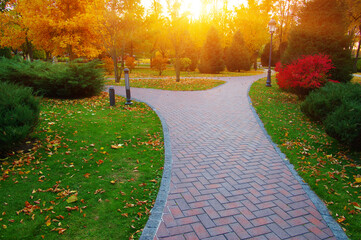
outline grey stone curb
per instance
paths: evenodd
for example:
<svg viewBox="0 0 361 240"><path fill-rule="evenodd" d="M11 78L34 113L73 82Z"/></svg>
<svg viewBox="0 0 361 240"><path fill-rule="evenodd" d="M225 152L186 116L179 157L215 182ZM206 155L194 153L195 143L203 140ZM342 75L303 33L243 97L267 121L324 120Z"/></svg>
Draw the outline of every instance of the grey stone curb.
<svg viewBox="0 0 361 240"><path fill-rule="evenodd" d="M345 240L349 239L338 223L337 223L329 213L328 209L319 197L313 192L309 186L299 175L292 164L289 161L284 153L279 149L278 145L273 142L270 136L266 130L263 123L259 117L257 113L252 104L251 97L250 99L249 93L252 83L248 89L247 94L248 100L252 111L259 125L267 138L281 158L283 159L285 164L296 179L301 185L303 189L309 197L321 215L324 220L335 236L339 240Z"/></svg>

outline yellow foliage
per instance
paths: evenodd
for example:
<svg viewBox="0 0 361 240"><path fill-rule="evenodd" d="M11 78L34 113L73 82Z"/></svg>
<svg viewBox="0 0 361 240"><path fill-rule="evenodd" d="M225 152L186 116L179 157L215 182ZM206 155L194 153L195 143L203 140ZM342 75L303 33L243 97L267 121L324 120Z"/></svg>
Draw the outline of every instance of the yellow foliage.
<svg viewBox="0 0 361 240"><path fill-rule="evenodd" d="M25 43L26 33L26 29L25 29L21 19L16 12L12 11L7 11L0 13L0 46L7 47L9 47L15 50L15 49L19 49L21 45Z"/></svg>
<svg viewBox="0 0 361 240"><path fill-rule="evenodd" d="M113 74L114 70L114 66L112 58L108 57L104 57L102 60L104 63L104 69L106 70L107 74Z"/></svg>
<svg viewBox="0 0 361 240"><path fill-rule="evenodd" d="M127 56L125 60L125 64L130 70L130 71L134 69L136 65L135 58L130 56Z"/></svg>
<svg viewBox="0 0 361 240"><path fill-rule="evenodd" d="M91 3L86 0L35 0L17 0L16 10L22 15L24 24L29 30L29 35L35 45L53 53L55 55L60 55L69 54L70 58L85 56L92 58L97 57L102 50L99 46L99 39L96 30L96 16Z"/></svg>

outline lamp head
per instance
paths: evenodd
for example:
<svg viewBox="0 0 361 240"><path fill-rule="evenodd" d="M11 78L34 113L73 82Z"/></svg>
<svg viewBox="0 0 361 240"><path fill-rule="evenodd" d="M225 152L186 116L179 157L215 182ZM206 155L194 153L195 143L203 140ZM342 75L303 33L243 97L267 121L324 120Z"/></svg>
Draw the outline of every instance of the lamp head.
<svg viewBox="0 0 361 240"><path fill-rule="evenodd" d="M273 19L272 18L268 24L269 30L271 34L275 32L276 28L276 21Z"/></svg>

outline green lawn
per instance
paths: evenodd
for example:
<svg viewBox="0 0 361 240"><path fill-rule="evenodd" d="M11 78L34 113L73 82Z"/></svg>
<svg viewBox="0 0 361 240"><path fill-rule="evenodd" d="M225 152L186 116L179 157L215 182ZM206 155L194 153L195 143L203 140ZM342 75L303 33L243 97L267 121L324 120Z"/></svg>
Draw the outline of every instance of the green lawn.
<svg viewBox="0 0 361 240"><path fill-rule="evenodd" d="M100 96L81 100L42 100L41 121L25 151L20 150L15 154L1 160L0 195L0 239L120 239L139 238L142 229L145 225L158 192L164 163L163 135L160 121L155 113L143 103L136 103L129 108L124 106L125 99L117 96L117 106L109 107L108 95L104 93Z"/></svg>
<svg viewBox="0 0 361 240"><path fill-rule="evenodd" d="M198 71L190 72L182 71L181 73L181 77L222 77L243 76L247 76L258 75L264 73L264 69L261 69L256 71L254 70L249 71L233 72L224 71L218 74L207 74L199 73ZM151 69L148 67L136 67L130 74L130 78L147 78L152 77L150 78L158 77L156 78L163 77L174 77L176 76L175 71L172 67L168 67L168 69L163 72L161 76L160 77L158 71ZM111 74L107 77L113 78L115 77Z"/></svg>
<svg viewBox="0 0 361 240"><path fill-rule="evenodd" d="M208 79L189 78L185 79L181 79L180 82L176 82L176 79L172 78L158 78L156 79L130 79L130 86L138 88L148 88L168 90L179 91L194 91L211 89L225 83L224 81ZM113 85L124 86L124 80L121 80L120 83L115 83L114 80L109 80L105 82L108 85Z"/></svg>
<svg viewBox="0 0 361 240"><path fill-rule="evenodd" d="M326 204L332 215L341 225L351 239L361 239L361 152L353 152L340 145L333 139L326 134L322 125L310 121L300 110L300 100L294 95L281 91L273 78L272 80L273 86L270 88L265 87L266 79L261 79L253 84L250 91L250 95L252 103L265 126L272 139L279 147L302 177Z"/></svg>

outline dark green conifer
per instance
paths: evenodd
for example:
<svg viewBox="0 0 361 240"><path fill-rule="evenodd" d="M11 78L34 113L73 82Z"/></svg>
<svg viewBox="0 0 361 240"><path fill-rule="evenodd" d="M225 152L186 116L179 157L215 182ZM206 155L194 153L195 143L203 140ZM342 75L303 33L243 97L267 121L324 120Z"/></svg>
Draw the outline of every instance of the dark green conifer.
<svg viewBox="0 0 361 240"><path fill-rule="evenodd" d="M227 48L225 61L228 71L235 72L233 71L238 71L242 70L249 71L251 67L250 53L246 45L245 44L243 37L240 31L239 30L233 35L233 40L230 47L228 48Z"/></svg>
<svg viewBox="0 0 361 240"><path fill-rule="evenodd" d="M338 0L312 0L307 2L305 6L302 10L299 17L299 24L290 32L288 46L282 60L282 62L287 64L303 55L311 55L320 53L325 54L330 56L335 67L332 71L332 79L344 82L350 81L352 77L352 70L351 53L349 49L350 38L347 34L347 29L348 25L346 15L347 12L342 2Z"/></svg>
<svg viewBox="0 0 361 240"><path fill-rule="evenodd" d="M202 50L200 61L200 63L198 67L200 72L203 73L218 73L224 70L223 51L222 47L221 46L220 38L217 30L213 27L211 27L207 35L207 38Z"/></svg>

